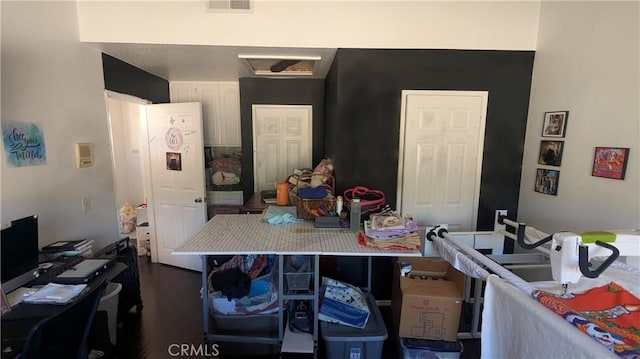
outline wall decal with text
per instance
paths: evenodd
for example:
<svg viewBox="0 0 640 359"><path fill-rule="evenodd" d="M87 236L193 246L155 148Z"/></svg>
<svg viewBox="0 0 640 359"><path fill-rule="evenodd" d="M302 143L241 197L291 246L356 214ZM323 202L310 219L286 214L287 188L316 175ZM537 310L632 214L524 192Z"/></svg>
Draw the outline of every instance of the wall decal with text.
<svg viewBox="0 0 640 359"><path fill-rule="evenodd" d="M12 123L7 123L2 125L4 147L7 155L7 167L19 167L43 165L47 164L46 157L46 152L43 133L39 124L27 122L16 122Z"/></svg>

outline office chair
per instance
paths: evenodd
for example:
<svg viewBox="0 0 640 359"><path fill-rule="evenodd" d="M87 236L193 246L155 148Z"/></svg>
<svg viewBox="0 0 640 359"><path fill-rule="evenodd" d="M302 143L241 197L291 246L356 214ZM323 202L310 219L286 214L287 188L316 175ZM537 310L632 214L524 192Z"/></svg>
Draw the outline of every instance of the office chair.
<svg viewBox="0 0 640 359"><path fill-rule="evenodd" d="M53 359L87 359L89 353L88 340L90 329L101 298L107 284L104 277L99 279L92 291L85 294L60 312L39 322L29 333L19 359L38 359L42 358Z"/></svg>

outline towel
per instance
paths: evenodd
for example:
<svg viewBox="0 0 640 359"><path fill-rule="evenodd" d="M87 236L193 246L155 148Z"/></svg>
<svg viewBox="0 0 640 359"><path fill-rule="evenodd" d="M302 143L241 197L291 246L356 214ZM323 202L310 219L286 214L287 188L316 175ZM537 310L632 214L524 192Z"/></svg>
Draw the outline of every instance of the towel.
<svg viewBox="0 0 640 359"><path fill-rule="evenodd" d="M296 217L297 212L297 208L293 206L268 206L263 215L263 221L273 225L282 225L292 223L298 223L302 221Z"/></svg>

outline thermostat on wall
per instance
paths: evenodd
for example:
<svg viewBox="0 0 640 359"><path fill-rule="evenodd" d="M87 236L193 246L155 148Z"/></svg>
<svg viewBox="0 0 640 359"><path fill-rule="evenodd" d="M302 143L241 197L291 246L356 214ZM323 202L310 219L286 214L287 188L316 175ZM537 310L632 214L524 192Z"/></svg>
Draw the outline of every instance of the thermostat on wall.
<svg viewBox="0 0 640 359"><path fill-rule="evenodd" d="M77 167L80 168L85 167L89 167L93 165L93 160L92 143L76 143L76 153Z"/></svg>

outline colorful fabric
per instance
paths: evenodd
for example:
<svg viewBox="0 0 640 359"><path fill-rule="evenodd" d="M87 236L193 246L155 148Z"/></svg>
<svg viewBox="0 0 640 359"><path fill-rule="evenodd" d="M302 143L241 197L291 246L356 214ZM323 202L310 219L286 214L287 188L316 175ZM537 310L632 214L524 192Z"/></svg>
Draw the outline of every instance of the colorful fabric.
<svg viewBox="0 0 640 359"><path fill-rule="evenodd" d="M532 295L542 304L561 316L580 330L595 339L609 350L623 358L640 359L640 300L615 282L599 287L596 287L582 293L568 293L562 296L538 290L533 291Z"/></svg>
<svg viewBox="0 0 640 359"><path fill-rule="evenodd" d="M418 232L413 232L406 235L388 239L377 239L366 236L363 231L358 231L358 243L361 245L383 249L392 250L402 250L413 251L420 248L420 240Z"/></svg>

